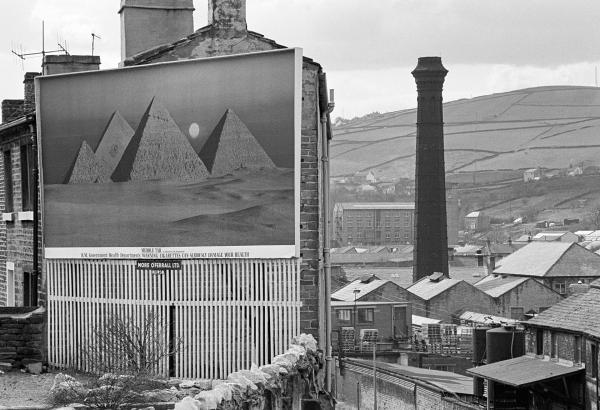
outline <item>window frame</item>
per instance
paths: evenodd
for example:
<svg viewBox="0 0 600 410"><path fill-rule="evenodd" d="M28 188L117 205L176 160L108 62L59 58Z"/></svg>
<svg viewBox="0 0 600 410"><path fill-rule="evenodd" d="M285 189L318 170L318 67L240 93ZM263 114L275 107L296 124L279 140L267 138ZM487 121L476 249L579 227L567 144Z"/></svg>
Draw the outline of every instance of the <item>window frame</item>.
<svg viewBox="0 0 600 410"><path fill-rule="evenodd" d="M357 311L357 322L360 323L374 323L374 308L370 308L367 307L363 308L358 308ZM368 317L368 313L370 313L370 321Z"/></svg>
<svg viewBox="0 0 600 410"><path fill-rule="evenodd" d="M12 153L10 147L7 149L3 149L3 163L4 183L5 201L4 213L10 213L14 212L14 187L13 180L12 157Z"/></svg>
<svg viewBox="0 0 600 410"><path fill-rule="evenodd" d="M34 207L33 200L34 202L34 196L35 183L33 173L34 164L33 151L33 144L29 142L20 145L19 154L20 152L21 180L21 207L22 211L32 211Z"/></svg>

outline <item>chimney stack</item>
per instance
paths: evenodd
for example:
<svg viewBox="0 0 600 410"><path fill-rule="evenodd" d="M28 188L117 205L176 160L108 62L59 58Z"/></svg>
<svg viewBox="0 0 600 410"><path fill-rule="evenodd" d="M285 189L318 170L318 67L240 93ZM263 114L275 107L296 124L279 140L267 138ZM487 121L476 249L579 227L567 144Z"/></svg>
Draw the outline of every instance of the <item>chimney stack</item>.
<svg viewBox="0 0 600 410"><path fill-rule="evenodd" d="M225 38L235 38L243 36L247 33L246 12L246 0L209 0L208 5L208 22L215 30L219 31L219 36Z"/></svg>
<svg viewBox="0 0 600 410"><path fill-rule="evenodd" d="M27 72L25 75L23 83L24 83L24 93L23 114L28 114L35 111L36 108L35 103L35 93L34 78L41 75L41 73L33 72Z"/></svg>
<svg viewBox="0 0 600 410"><path fill-rule="evenodd" d="M100 56L80 55L44 55L42 66L43 70L43 75L61 74L75 72L99 70L100 62Z"/></svg>
<svg viewBox="0 0 600 410"><path fill-rule="evenodd" d="M121 60L123 61L127 58L139 53L163 44L172 43L193 33L194 29L193 24L193 0L121 0L121 6L119 10L121 25Z"/></svg>
<svg viewBox="0 0 600 410"><path fill-rule="evenodd" d="M416 226L413 265L413 283L436 272L441 272L448 277L448 253L445 174L443 128L442 88L447 71L443 66L440 57L419 57L417 66L412 73L416 80L418 97L416 149L415 196L415 222Z"/></svg>

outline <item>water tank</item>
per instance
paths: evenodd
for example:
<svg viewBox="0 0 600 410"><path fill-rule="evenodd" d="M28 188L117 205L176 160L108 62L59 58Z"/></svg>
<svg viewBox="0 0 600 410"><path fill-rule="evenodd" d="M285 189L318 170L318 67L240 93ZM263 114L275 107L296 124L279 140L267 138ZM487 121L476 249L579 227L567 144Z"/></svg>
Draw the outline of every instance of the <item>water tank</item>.
<svg viewBox="0 0 600 410"><path fill-rule="evenodd" d="M486 331L486 355L488 364L521 356L525 354L525 336L524 332L513 327L504 326Z"/></svg>
<svg viewBox="0 0 600 410"><path fill-rule="evenodd" d="M485 363L486 355L486 332L492 328L489 327L473 327L472 345L473 349L472 348L473 354L472 361L474 366L478 366Z"/></svg>

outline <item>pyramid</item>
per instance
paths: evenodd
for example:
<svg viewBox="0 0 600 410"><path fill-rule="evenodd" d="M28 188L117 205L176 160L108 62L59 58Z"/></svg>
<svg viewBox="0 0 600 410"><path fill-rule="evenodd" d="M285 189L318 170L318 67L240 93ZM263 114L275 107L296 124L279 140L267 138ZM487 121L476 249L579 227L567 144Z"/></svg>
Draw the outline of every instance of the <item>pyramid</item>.
<svg viewBox="0 0 600 410"><path fill-rule="evenodd" d="M84 140L81 144L79 151L69 177L68 182L70 184L103 182L100 177L101 173L101 166L89 144Z"/></svg>
<svg viewBox="0 0 600 410"><path fill-rule="evenodd" d="M232 109L228 108L198 154L207 167L212 176L221 176L242 168L251 169L274 168L275 165L268 155L247 127L235 113Z"/></svg>
<svg viewBox="0 0 600 410"><path fill-rule="evenodd" d="M119 111L115 111L112 115L103 133L99 144L95 153L97 159L101 167L101 171L102 179L108 181L118 165L125 150L133 137L135 132L121 115Z"/></svg>
<svg viewBox="0 0 600 410"><path fill-rule="evenodd" d="M133 137L123 153L121 160L111 176L112 180L116 182L129 181L158 180L167 180L190 181L205 179L208 175L208 171L186 137L183 134L167 110L157 99L153 97Z"/></svg>

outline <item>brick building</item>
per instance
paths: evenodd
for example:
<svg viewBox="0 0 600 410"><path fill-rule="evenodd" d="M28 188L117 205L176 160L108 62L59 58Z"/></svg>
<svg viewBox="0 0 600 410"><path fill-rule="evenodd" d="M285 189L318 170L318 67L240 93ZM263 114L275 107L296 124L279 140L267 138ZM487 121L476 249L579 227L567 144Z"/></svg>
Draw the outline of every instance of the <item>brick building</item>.
<svg viewBox="0 0 600 410"><path fill-rule="evenodd" d="M472 285L462 280L452 279L439 273L435 273L427 277L423 278L407 288L407 291L415 295L426 302L421 312L417 306L413 307L414 314L430 318L439 319L447 323L454 323L458 322L460 314L466 310L481 313L492 314L496 311L494 298Z"/></svg>
<svg viewBox="0 0 600 410"><path fill-rule="evenodd" d="M2 220L0 224L0 306L30 306L40 304L45 304L46 296L42 266L42 230L41 217L42 211L39 207L39 182L36 177L38 172L37 151L36 143L37 139L34 78L42 73L29 72L24 75L24 100L2 100L2 122L0 126L0 148L2 152L0 180L0 207L2 211ZM62 55L49 55L44 58L42 66L44 75L98 70L100 65L100 56ZM34 223L38 223L37 237L34 238ZM38 218L34 219L34 212L37 208ZM33 244L37 241L37 250ZM34 261L37 255L37 266Z"/></svg>
<svg viewBox="0 0 600 410"><path fill-rule="evenodd" d="M510 396L519 398L522 408L575 409L600 409L599 395L598 372L599 365L598 350L600 338L600 283L593 281L588 290L582 289L524 324L526 328L525 341L526 355L475 368L468 370L471 374L502 384L502 390L513 390Z"/></svg>
<svg viewBox="0 0 600 410"><path fill-rule="evenodd" d="M411 244L414 240L414 203L337 203L333 209L334 238L341 245L388 245Z"/></svg>
<svg viewBox="0 0 600 410"><path fill-rule="evenodd" d="M517 320L524 320L528 319L534 315L543 311L559 302L563 299L562 295L538 281L532 278L524 277L512 277L497 275L489 275L473 285L494 298L496 309L495 314L501 316Z"/></svg>
<svg viewBox="0 0 600 410"><path fill-rule="evenodd" d="M189 59L282 49L286 48L261 34L247 30L245 1L209 0L209 25L194 31L192 22L193 4L191 0L180 1L166 0L123 0L120 7L122 42L122 67ZM324 281L322 222L322 180L327 164L321 161L322 150L331 136L325 74L320 65L305 56L302 63L302 85L300 175L300 260L279 261L280 267L267 268L269 260L255 260L244 274L262 274L267 270L288 269L298 276L299 311L294 321L297 331L311 333L323 343L326 318L323 304L325 288ZM35 135L35 115L14 120L16 113L33 113L32 100L25 100L25 109L20 111L20 101L7 101L3 106L10 122L2 125L0 131L2 142L10 142L13 195L15 213L12 221L3 222L2 245L24 254L31 264L32 247L31 220L31 212L24 209L20 194L22 166L19 160L22 151L21 146ZM125 275L135 261L117 260L113 261L93 260L81 260L72 265L64 260L44 261L53 266L56 274L76 275L91 267L102 269L113 265L119 281L119 274ZM235 274L243 265L233 260L212 259L211 262ZM6 283L6 261L0 268L0 304L6 304ZM51 292L59 291L72 292L62 296L78 300L77 288L62 289L62 285L52 288ZM51 269L45 264L39 284L43 294L47 289L47 275ZM61 65L47 55L45 65L55 70ZM90 70L90 66L78 59L71 59L71 65ZM73 343L62 339L58 342L62 349L72 349ZM274 345L263 353L269 356L284 347ZM15 262L15 270L30 271L29 265L20 266ZM207 261L198 259L185 262L199 266ZM14 277L22 282L22 274L16 272ZM5 208L9 203L5 195L2 202ZM31 81L28 90L34 95ZM14 232L18 237L13 240L10 232ZM14 293L18 295L24 291L16 289ZM223 365L219 373L226 375ZM22 303L22 298L17 297L15 302ZM57 336L66 335L58 329ZM65 59L72 56L53 56ZM30 212L19 216L20 211ZM42 304L46 297L39 297Z"/></svg>
<svg viewBox="0 0 600 410"><path fill-rule="evenodd" d="M588 283L600 277L600 256L576 243L555 241L551 242L532 242L504 258L499 262L493 272L494 274L510 276L530 277L540 281L544 284L562 295L566 294L570 285L580 282Z"/></svg>

